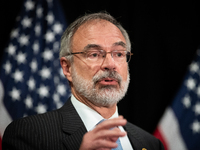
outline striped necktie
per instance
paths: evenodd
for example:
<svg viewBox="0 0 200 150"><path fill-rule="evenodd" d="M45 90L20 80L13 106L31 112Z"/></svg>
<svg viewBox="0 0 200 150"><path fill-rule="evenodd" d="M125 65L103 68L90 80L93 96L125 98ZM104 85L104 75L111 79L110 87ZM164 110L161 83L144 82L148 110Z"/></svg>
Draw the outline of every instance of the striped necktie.
<svg viewBox="0 0 200 150"><path fill-rule="evenodd" d="M119 137L116 142L118 145L118 147L111 150L123 150L122 145L121 147L121 143L119 139Z"/></svg>
<svg viewBox="0 0 200 150"><path fill-rule="evenodd" d="M123 150L119 137L116 142L118 145L118 147L111 150ZM97 125L101 123L107 119L101 119L103 120L99 121L99 123L97 123Z"/></svg>

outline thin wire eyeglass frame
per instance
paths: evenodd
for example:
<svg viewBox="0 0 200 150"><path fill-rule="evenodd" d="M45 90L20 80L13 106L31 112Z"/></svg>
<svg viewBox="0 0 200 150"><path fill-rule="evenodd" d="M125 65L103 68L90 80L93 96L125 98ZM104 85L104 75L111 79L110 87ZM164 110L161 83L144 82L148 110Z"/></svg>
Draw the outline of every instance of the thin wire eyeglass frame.
<svg viewBox="0 0 200 150"><path fill-rule="evenodd" d="M127 64L128 63L129 63L131 59L131 55L132 55L134 54L129 51L125 50L116 50L109 52L104 51L106 50L97 50L99 51L103 51L105 54L105 56L101 57L105 59L108 53L110 53L113 59L113 52L120 51L125 51L126 53L126 58L127 56L130 58L126 59ZM85 51L81 52L77 52L68 54L67 56L71 55L80 54L85 54L87 57L87 53L90 51Z"/></svg>

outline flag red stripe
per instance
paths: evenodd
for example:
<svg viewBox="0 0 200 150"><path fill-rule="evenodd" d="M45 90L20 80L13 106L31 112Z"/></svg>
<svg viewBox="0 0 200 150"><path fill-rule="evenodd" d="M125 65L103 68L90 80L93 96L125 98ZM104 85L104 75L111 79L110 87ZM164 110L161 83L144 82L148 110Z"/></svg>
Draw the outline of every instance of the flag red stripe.
<svg viewBox="0 0 200 150"><path fill-rule="evenodd" d="M0 150L2 150L2 140L0 136Z"/></svg>
<svg viewBox="0 0 200 150"><path fill-rule="evenodd" d="M167 143L166 143L164 138L160 132L158 128L157 127L154 133L154 136L159 139L162 143L165 149L166 150L168 150Z"/></svg>

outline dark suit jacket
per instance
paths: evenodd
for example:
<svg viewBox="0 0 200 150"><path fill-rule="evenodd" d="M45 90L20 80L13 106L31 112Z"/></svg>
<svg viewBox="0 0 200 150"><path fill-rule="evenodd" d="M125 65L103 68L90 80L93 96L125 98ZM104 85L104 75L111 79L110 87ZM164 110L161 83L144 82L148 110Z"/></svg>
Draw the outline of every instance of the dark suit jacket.
<svg viewBox="0 0 200 150"><path fill-rule="evenodd" d="M57 110L45 113L45 114L36 115L20 119L13 122L9 125L5 131L2 142L2 146L3 150L78 150L80 146L83 136L87 131L82 121L71 102L70 98L63 107ZM160 141L148 133L141 129L130 123L127 123L125 127L124 127L128 134L128 136L134 149L135 150L142 150L142 148L146 148L148 150L159 150L164 149Z"/></svg>

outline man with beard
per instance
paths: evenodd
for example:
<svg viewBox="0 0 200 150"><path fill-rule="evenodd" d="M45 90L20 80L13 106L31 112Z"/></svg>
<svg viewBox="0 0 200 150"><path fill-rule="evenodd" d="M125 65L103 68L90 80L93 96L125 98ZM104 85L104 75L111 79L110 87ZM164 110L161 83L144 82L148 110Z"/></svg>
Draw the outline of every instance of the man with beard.
<svg viewBox="0 0 200 150"><path fill-rule="evenodd" d="M36 115L15 121L9 125L5 132L3 139L3 149L21 149L32 150L36 149L57 150L93 150L112 149L116 148L120 149L129 150L145 149L158 150L163 149L161 142L148 133L125 120L122 116L118 116L117 103L125 96L129 83L129 78L128 63L132 54L130 53L131 45L127 32L123 28L113 17L106 13L96 13L83 16L78 19L69 26L64 33L61 40L60 61L63 71L71 86L72 95L63 107L57 110L40 115Z"/></svg>

